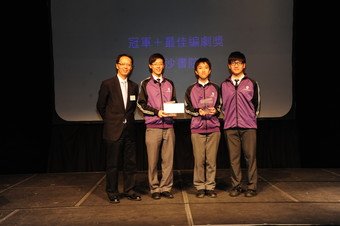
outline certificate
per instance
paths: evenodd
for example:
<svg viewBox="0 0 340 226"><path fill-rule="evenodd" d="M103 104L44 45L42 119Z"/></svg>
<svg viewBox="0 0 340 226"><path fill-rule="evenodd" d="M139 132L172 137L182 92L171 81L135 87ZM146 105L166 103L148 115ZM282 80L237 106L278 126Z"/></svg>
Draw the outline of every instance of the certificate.
<svg viewBox="0 0 340 226"><path fill-rule="evenodd" d="M184 103L178 103L168 102L163 104L164 108L164 112L167 113L184 113Z"/></svg>

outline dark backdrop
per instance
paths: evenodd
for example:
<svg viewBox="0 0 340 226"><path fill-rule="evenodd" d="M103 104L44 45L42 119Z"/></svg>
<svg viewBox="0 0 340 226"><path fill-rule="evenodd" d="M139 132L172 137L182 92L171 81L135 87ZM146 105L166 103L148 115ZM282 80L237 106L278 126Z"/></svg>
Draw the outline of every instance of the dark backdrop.
<svg viewBox="0 0 340 226"><path fill-rule="evenodd" d="M7 4L5 9L8 13L3 27L5 68L2 74L2 125L0 159L1 174L48 172L92 171L100 171L104 169L104 154L101 139L101 123L75 123L53 124L52 119L54 115L53 66L50 22L49 1L25 1ZM293 116L280 119L263 119L259 121L258 165L262 168L273 167L340 167L339 155L340 135L339 89L337 85L337 55L339 38L336 31L336 9L334 1L309 2L294 0L293 74L293 109L289 114ZM193 163L190 140L189 121L181 120L176 123L176 132L175 169L191 169ZM144 141L144 125L138 122L138 170L145 170L147 166ZM229 163L224 139L222 138L218 155L218 168L228 168Z"/></svg>

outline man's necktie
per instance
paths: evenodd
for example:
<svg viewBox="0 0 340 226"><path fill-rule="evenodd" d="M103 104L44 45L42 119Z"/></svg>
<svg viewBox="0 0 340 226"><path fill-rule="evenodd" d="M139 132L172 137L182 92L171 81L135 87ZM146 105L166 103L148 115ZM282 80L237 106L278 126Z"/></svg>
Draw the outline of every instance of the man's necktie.
<svg viewBox="0 0 340 226"><path fill-rule="evenodd" d="M124 105L125 109L126 108L127 102L128 91L127 86L127 81L122 81L122 88L123 86L122 90Z"/></svg>

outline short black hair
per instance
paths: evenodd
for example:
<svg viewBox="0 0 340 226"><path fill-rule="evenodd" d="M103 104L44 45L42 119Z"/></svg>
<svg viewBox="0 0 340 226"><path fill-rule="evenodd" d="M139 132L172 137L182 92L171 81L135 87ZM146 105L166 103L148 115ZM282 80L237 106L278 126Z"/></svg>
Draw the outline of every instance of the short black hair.
<svg viewBox="0 0 340 226"><path fill-rule="evenodd" d="M202 63L207 63L210 69L211 69L212 66L210 60L207 58L200 58L198 59L197 59L194 66L194 70L196 70L199 64Z"/></svg>
<svg viewBox="0 0 340 226"><path fill-rule="evenodd" d="M131 63L133 67L134 60L132 56L128 54L124 53L120 54L116 57L116 63L117 65L122 57L127 57L131 59Z"/></svg>
<svg viewBox="0 0 340 226"><path fill-rule="evenodd" d="M246 63L246 58L244 54L238 51L234 51L236 52L231 52L228 58L228 64L230 64L232 62L238 60L243 62L241 63Z"/></svg>

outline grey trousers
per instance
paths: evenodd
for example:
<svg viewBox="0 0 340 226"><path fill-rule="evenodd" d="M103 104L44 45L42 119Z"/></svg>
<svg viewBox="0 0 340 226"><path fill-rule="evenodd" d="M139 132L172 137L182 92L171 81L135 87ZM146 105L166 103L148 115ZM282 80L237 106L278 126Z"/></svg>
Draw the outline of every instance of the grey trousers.
<svg viewBox="0 0 340 226"><path fill-rule="evenodd" d="M201 134L197 133L191 134L191 138L193 147L194 162L193 183L197 190L203 189L208 190L214 190L216 185L215 176L216 178L216 160L219 144L221 133L219 132L214 132L207 134Z"/></svg>
<svg viewBox="0 0 340 226"><path fill-rule="evenodd" d="M241 151L243 151L246 160L247 166L247 189L251 189L256 190L257 188L258 175L257 174L256 148L257 142L257 133L256 129L225 129L225 134L229 151L230 162L231 170L231 182L233 187L240 185L242 180L242 174L240 161L241 155Z"/></svg>
<svg viewBox="0 0 340 226"><path fill-rule="evenodd" d="M175 141L175 134L173 128L164 129L146 128L146 135L145 139L146 143L148 160L148 177L150 190L151 194L156 192L160 192L171 191L173 184L173 164ZM157 169L159 157L161 157L161 178L159 181L158 174L158 169Z"/></svg>

